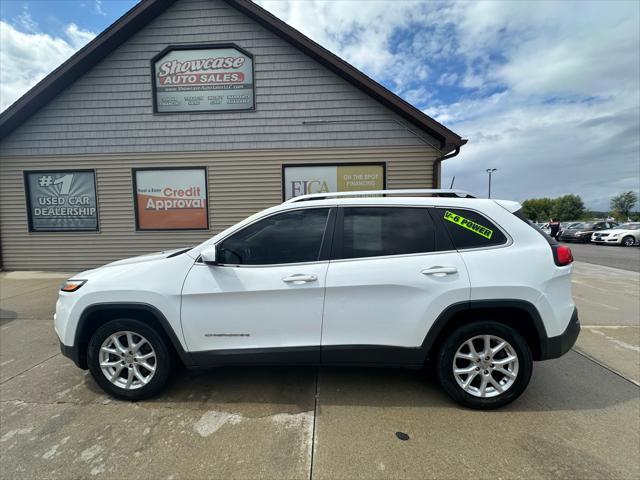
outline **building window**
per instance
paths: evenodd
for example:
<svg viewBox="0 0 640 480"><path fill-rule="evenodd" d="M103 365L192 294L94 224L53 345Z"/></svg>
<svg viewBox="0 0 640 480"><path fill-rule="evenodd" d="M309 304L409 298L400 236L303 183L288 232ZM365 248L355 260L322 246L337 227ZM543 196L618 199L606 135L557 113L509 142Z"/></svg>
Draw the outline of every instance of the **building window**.
<svg viewBox="0 0 640 480"><path fill-rule="evenodd" d="M50 170L46 171L24 171L24 177L27 205L29 231L38 232L96 231L99 229L95 174L95 170Z"/></svg>
<svg viewBox="0 0 640 480"><path fill-rule="evenodd" d="M322 193L373 190L380 190L385 188L385 163L361 163L357 164L327 164L305 165L283 165L283 199L287 200L300 195Z"/></svg>
<svg viewBox="0 0 640 480"><path fill-rule="evenodd" d="M208 201L206 167L186 167L184 168L147 168L133 169L134 198L137 230L205 230L209 229L208 212Z"/></svg>

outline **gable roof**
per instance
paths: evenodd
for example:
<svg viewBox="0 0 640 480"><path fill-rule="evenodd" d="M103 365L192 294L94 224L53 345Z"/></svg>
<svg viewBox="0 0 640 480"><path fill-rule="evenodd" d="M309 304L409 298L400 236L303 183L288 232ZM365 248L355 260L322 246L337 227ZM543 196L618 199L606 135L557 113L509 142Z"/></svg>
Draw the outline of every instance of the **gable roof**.
<svg viewBox="0 0 640 480"><path fill-rule="evenodd" d="M111 52L172 5L177 0L141 0L140 2L26 93L3 112L0 116L0 141L41 108L51 99L107 56ZM446 154L464 145L467 141L375 81L345 61L318 44L250 0L223 0L228 4L282 38L341 77L378 101L439 141L441 153Z"/></svg>

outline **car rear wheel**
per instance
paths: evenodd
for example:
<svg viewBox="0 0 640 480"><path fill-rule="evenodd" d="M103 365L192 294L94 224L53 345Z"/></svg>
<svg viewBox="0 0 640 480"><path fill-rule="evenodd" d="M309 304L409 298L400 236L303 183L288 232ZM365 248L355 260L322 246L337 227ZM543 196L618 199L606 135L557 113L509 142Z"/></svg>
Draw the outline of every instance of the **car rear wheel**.
<svg viewBox="0 0 640 480"><path fill-rule="evenodd" d="M630 236L625 236L622 240L622 244L627 247L630 247L634 245L635 244L635 240L634 237L629 235Z"/></svg>
<svg viewBox="0 0 640 480"><path fill-rule="evenodd" d="M532 373L532 357L528 344L515 330L503 324L490 321L478 321L461 327L453 331L444 342L439 351L436 368L439 380L446 393L455 401L467 407L485 410L499 408L513 401L520 396L528 384Z"/></svg>
<svg viewBox="0 0 640 480"><path fill-rule="evenodd" d="M103 325L92 335L88 348L87 357L89 369L93 377L103 390L116 397L129 400L142 400L153 396L160 392L168 382L171 370L171 356L163 338L150 326L138 320L132 319L117 319Z"/></svg>

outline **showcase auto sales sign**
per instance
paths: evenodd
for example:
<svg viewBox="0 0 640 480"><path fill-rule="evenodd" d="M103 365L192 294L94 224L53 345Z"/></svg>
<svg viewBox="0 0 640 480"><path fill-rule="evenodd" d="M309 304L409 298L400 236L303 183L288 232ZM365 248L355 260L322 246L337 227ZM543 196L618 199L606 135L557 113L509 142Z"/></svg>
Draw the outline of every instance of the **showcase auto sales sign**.
<svg viewBox="0 0 640 480"><path fill-rule="evenodd" d="M234 47L212 48L177 49L171 50L154 60L154 77L156 111L161 112L178 112L232 110L246 110L254 108L253 70L253 61L251 56Z"/></svg>

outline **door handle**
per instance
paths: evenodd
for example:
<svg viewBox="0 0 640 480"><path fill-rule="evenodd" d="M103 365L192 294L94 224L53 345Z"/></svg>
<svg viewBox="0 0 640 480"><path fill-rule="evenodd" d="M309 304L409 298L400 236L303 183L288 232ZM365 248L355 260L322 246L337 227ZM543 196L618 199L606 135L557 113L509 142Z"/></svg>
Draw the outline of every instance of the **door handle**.
<svg viewBox="0 0 640 480"><path fill-rule="evenodd" d="M459 270L455 267L449 267L436 266L420 271L424 275L431 275L439 277L443 277L441 276L456 274Z"/></svg>
<svg viewBox="0 0 640 480"><path fill-rule="evenodd" d="M316 281L317 277L316 275L300 274L294 274L289 276L282 279L284 282L289 283L301 284Z"/></svg>

